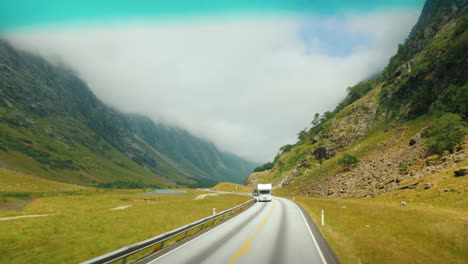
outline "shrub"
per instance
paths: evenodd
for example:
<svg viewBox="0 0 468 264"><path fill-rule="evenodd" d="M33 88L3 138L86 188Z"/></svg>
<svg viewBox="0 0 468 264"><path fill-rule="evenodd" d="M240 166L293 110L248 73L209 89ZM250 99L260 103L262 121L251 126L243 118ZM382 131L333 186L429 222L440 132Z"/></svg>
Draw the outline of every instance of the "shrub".
<svg viewBox="0 0 468 264"><path fill-rule="evenodd" d="M453 152L458 144L462 143L466 132L464 125L464 123L459 115L451 113L448 113L441 116L435 123L432 128L428 130L428 139L425 141L429 149L429 153L434 154L442 154L446 150Z"/></svg>
<svg viewBox="0 0 468 264"><path fill-rule="evenodd" d="M409 168L408 165L404 164L406 163L400 162L399 165L399 171L403 173L403 172L407 172Z"/></svg>
<svg viewBox="0 0 468 264"><path fill-rule="evenodd" d="M281 154L280 155L284 154L284 153L288 152L292 149L293 145L287 144L285 145L279 148L281 149L279 150Z"/></svg>
<svg viewBox="0 0 468 264"><path fill-rule="evenodd" d="M459 86L451 85L442 92L439 96L435 104L437 110L444 112L448 112L460 114L465 120L468 120L468 84L464 84L463 86Z"/></svg>
<svg viewBox="0 0 468 264"><path fill-rule="evenodd" d="M358 159L356 157L349 154L345 153L342 157L338 159L337 163L342 166L345 167L349 167L354 164L358 163Z"/></svg>
<svg viewBox="0 0 468 264"><path fill-rule="evenodd" d="M273 168L274 164L272 162L268 162L260 166L255 168L253 171L254 172L259 172L268 170Z"/></svg>

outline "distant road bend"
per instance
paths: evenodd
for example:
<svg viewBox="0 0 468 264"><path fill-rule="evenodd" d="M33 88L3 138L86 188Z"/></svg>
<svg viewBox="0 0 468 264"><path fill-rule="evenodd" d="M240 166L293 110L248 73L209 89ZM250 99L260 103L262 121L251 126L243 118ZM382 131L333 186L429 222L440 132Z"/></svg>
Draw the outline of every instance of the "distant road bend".
<svg viewBox="0 0 468 264"><path fill-rule="evenodd" d="M257 264L282 263L296 264L307 263L317 263L330 264L339 263L336 257L326 242L321 236L307 214L300 209L294 202L282 198L274 197L272 202L266 203L257 202L250 208L241 214L186 242L174 248L161 252L146 259L143 263L153 264L202 263L212 264L216 263L253 263Z"/></svg>

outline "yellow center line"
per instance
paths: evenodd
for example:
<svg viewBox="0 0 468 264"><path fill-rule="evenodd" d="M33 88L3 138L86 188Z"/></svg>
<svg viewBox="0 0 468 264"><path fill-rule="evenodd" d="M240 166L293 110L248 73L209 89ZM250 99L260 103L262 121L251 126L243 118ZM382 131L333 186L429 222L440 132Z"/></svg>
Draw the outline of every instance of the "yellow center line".
<svg viewBox="0 0 468 264"><path fill-rule="evenodd" d="M257 227L256 230L259 230L262 226L266 224L267 222L266 218L264 218Z"/></svg>
<svg viewBox="0 0 468 264"><path fill-rule="evenodd" d="M273 210L274 209L270 209L267 215L268 216L272 214Z"/></svg>
<svg viewBox="0 0 468 264"><path fill-rule="evenodd" d="M254 235L251 235L242 246L236 254L230 261L229 264L233 264L240 255L244 256L248 251L250 248L252 244L250 242L252 239ZM258 230L263 226L267 224L267 217L271 215L273 211L273 208L275 208L275 201L273 201L272 206L267 215L260 223L257 227L256 230Z"/></svg>
<svg viewBox="0 0 468 264"><path fill-rule="evenodd" d="M236 254L231 260L229 263L230 264L234 263L237 258L238 258L240 254L245 255L245 254L248 250L250 247L250 242L253 237L253 236L254 235L250 236L240 249Z"/></svg>
<svg viewBox="0 0 468 264"><path fill-rule="evenodd" d="M247 253L250 248L252 244L249 242L244 249L242 253L242 257L243 256Z"/></svg>

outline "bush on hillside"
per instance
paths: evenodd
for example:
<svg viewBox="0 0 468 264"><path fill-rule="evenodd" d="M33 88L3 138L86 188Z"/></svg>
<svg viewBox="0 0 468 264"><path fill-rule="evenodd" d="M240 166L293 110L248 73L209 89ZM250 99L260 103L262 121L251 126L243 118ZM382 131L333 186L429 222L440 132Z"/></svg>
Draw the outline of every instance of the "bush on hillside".
<svg viewBox="0 0 468 264"><path fill-rule="evenodd" d="M337 163L342 166L347 168L354 164L358 163L358 159L354 156L347 153L344 153L342 157L338 159Z"/></svg>
<svg viewBox="0 0 468 264"><path fill-rule="evenodd" d="M154 184L147 184L142 182L126 181L122 181L121 180L117 181L104 183L100 183L95 186L98 188L118 189L134 189L153 188L159 188L159 186Z"/></svg>
<svg viewBox="0 0 468 264"><path fill-rule="evenodd" d="M448 113L441 116L435 123L432 128L428 130L428 139L425 141L429 149L429 153L434 154L442 154L446 150L452 152L456 150L457 145L462 144L466 130L464 126L465 125L459 114Z"/></svg>
<svg viewBox="0 0 468 264"><path fill-rule="evenodd" d="M468 119L468 83L462 86L451 85L442 92L437 99L435 105L437 110L445 112L456 113L462 116L463 119L466 120Z"/></svg>

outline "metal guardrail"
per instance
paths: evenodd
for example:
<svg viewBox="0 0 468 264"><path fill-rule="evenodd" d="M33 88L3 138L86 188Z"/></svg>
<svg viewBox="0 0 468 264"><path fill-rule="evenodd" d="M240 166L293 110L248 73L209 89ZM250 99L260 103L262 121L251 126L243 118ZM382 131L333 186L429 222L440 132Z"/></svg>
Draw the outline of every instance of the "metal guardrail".
<svg viewBox="0 0 468 264"><path fill-rule="evenodd" d="M239 213L256 202L255 198L248 201L242 204L214 215L204 218L200 220L173 230L154 237L128 246L95 258L81 263L82 264L102 264L113 263L119 261L123 261L120 263L127 263L127 258L153 246L161 245L151 252L135 260L137 261L164 248L164 243L170 239L183 234L183 239L187 237L189 231L201 226L199 232L205 229L205 225L211 221L213 221L212 225L216 224L217 220L222 217L221 221L234 214Z"/></svg>

